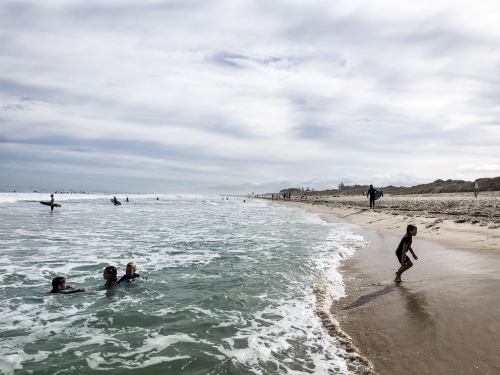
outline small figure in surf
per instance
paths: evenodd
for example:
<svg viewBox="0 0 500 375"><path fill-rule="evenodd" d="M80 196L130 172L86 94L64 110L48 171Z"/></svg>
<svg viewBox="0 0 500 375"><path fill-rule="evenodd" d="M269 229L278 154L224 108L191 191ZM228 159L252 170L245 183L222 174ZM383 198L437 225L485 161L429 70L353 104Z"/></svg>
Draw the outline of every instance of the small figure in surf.
<svg viewBox="0 0 500 375"><path fill-rule="evenodd" d="M113 287L117 285L118 284L117 277L117 271L116 267L112 266L109 266L104 269L103 273L103 277L106 281L104 287Z"/></svg>
<svg viewBox="0 0 500 375"><path fill-rule="evenodd" d="M113 201L114 205L117 205L118 201L116 197L117 196L114 196Z"/></svg>
<svg viewBox="0 0 500 375"><path fill-rule="evenodd" d="M53 211L55 202L54 196L55 195L51 194L51 199L49 203L50 203L51 211Z"/></svg>
<svg viewBox="0 0 500 375"><path fill-rule="evenodd" d="M372 185L370 185L370 187L367 193L367 197L369 198L370 202L370 209L374 209L375 207L375 193L378 191L372 187L374 186Z"/></svg>
<svg viewBox="0 0 500 375"><path fill-rule="evenodd" d="M401 279L401 274L413 266L413 264L409 258L406 254L409 249L415 261L419 259L411 247L412 243L412 237L417 235L417 227L411 224L407 226L407 233L403 236L397 249L396 250L396 255L401 266L396 273L396 277L394 281L398 283L403 281Z"/></svg>
<svg viewBox="0 0 500 375"><path fill-rule="evenodd" d="M140 278L140 275L136 273L136 263L134 262L129 262L126 266L126 274L119 279L118 284L123 283L121 282L128 283L132 282L136 279Z"/></svg>
<svg viewBox="0 0 500 375"><path fill-rule="evenodd" d="M159 197L157 197L156 200L159 200Z"/></svg>
<svg viewBox="0 0 500 375"><path fill-rule="evenodd" d="M58 276L59 277L55 277L52 281L52 289L49 293L55 293L68 294L82 292L86 292L89 290L86 288L75 289L75 285L67 285L66 280L64 277Z"/></svg>
<svg viewBox="0 0 500 375"><path fill-rule="evenodd" d="M128 195L125 201L128 202L129 202Z"/></svg>
<svg viewBox="0 0 500 375"><path fill-rule="evenodd" d="M479 193L479 186L477 178L474 182L474 195L476 199Z"/></svg>

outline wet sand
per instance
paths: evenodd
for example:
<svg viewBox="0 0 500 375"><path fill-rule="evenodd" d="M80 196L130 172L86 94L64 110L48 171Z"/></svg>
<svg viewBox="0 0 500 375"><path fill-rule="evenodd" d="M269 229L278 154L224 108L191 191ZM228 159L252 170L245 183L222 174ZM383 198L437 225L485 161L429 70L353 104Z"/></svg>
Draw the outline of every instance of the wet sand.
<svg viewBox="0 0 500 375"><path fill-rule="evenodd" d="M403 283L398 285L393 282L395 272L399 266L394 252L405 230L408 217L385 212L359 212L359 208L337 208L292 202L291 205L322 213L325 220L336 222L347 220L359 224L365 222L364 228L359 226L356 230L370 245L357 251L354 257L344 262L341 271L344 275L347 296L333 305L332 312L339 322L341 327L351 338L361 354L371 362L377 374L500 374L500 320L497 315L500 310L500 259L495 237L485 244L484 237L500 234L498 228L476 227L471 223L439 223L438 236L432 226L425 228L424 223L420 222L418 235L414 238L413 247L419 258L413 268L403 274ZM430 220L425 214L410 218L413 222Z"/></svg>

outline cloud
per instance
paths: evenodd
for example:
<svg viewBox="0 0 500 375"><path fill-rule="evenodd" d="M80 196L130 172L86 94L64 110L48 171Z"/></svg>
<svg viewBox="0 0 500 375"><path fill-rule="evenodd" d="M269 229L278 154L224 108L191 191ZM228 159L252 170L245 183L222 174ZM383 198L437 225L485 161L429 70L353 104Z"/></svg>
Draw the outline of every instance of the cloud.
<svg viewBox="0 0 500 375"><path fill-rule="evenodd" d="M456 169L463 170L474 170L476 166L475 164L464 164L466 165L461 165Z"/></svg>
<svg viewBox="0 0 500 375"><path fill-rule="evenodd" d="M456 173L453 177L454 180L467 180L467 176L459 173Z"/></svg>
<svg viewBox="0 0 500 375"><path fill-rule="evenodd" d="M106 2L76 0L71 2L25 3L7 1L0 4L2 35L0 83L0 156L10 164L0 168L0 179L11 185L20 180L47 186L53 176L34 173L50 166L75 184L88 182L94 173L109 186L120 185L129 175L137 177L128 183L136 189L173 191L216 187L244 191L252 186L247 180L275 190L279 183L309 184L316 189L332 187L342 182L406 185L446 178L450 170L492 172L498 171L497 140L500 135L497 106L500 89L496 77L500 60L496 47L500 32L496 25L500 12L499 3L459 4L452 2L335 1L315 0L311 2L277 1L269 2L208 0L203 2L148 0L139 3L127 0Z"/></svg>
<svg viewBox="0 0 500 375"><path fill-rule="evenodd" d="M480 171L495 171L500 170L500 166L497 164L486 164L478 166L473 170Z"/></svg>

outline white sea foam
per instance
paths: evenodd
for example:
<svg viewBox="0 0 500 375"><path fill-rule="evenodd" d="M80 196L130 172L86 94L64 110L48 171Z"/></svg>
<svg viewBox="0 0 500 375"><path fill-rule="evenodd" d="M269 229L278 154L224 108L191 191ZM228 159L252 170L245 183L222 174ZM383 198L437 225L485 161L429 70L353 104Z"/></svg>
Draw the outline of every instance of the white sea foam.
<svg viewBox="0 0 500 375"><path fill-rule="evenodd" d="M363 242L362 238L353 234L350 225L326 223L316 215L281 207L270 207L261 201L240 202L236 199L213 205L207 197L161 197L160 204L151 196L129 196L131 202L118 207L109 204L109 196L81 197L65 204L64 209L53 215L43 210L35 212L25 201L43 199L31 196L0 207L0 234L4 240L0 245L0 296L4 302L0 307L0 368L5 368L6 373L38 371L50 364L62 364L61 355L72 359L74 368L97 372L145 368L164 362L188 363L199 360L198 366L224 366L228 359L244 372L275 373L277 368L286 373L302 373L311 368L316 374L348 373L342 350L323 328L315 313L314 286L320 284L328 288L331 299L338 298L344 294L342 277L336 270L341 261L352 255ZM117 266L120 278L130 260L137 262L139 274L150 279L112 289L103 289L102 269L109 264ZM70 284L89 287L90 292L67 295L48 294L52 277L64 275Z"/></svg>

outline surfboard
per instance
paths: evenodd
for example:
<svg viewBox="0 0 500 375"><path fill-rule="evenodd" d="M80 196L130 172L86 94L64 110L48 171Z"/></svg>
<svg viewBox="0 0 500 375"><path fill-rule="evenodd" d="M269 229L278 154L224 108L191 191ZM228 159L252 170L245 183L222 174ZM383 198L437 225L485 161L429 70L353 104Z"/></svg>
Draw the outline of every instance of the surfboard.
<svg viewBox="0 0 500 375"><path fill-rule="evenodd" d="M117 201L116 204L117 205L121 205L121 202ZM115 203L114 200L115 199L110 199L113 204Z"/></svg>
<svg viewBox="0 0 500 375"><path fill-rule="evenodd" d="M381 197L383 196L383 192L381 191L376 191L375 194L375 200L377 200Z"/></svg>
<svg viewBox="0 0 500 375"><path fill-rule="evenodd" d="M40 201L40 203L44 205L51 206L50 202L46 202ZM52 205L55 207L61 207L61 205L57 204Z"/></svg>

